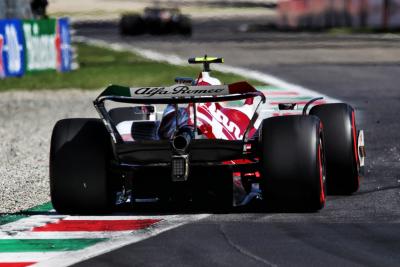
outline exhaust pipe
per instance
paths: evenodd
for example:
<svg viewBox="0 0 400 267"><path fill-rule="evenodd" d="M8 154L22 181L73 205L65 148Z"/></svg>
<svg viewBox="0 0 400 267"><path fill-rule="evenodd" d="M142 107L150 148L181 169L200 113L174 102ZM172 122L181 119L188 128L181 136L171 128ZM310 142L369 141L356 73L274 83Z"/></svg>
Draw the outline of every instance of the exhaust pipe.
<svg viewBox="0 0 400 267"><path fill-rule="evenodd" d="M175 136L172 142L172 145L176 152L177 151L178 153L182 153L186 152L191 140L192 139L191 134L186 131L182 131L184 132L179 133L179 135Z"/></svg>
<svg viewBox="0 0 400 267"><path fill-rule="evenodd" d="M171 163L172 175L172 181L178 182L187 181L189 174L189 157L187 154L188 148L191 141L192 137L190 129L183 129L181 128L177 135L172 139L173 154Z"/></svg>

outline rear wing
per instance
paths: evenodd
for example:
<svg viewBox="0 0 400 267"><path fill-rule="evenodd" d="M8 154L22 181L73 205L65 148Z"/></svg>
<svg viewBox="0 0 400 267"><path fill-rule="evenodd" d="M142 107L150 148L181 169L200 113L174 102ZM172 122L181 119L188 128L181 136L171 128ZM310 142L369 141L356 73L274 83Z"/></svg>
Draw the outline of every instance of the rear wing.
<svg viewBox="0 0 400 267"><path fill-rule="evenodd" d="M95 103L99 103L108 100L127 103L148 104L167 104L190 103L200 103L209 102L230 101L256 97L261 97L261 101L265 104L265 97L263 93L258 91L252 86L246 82L238 82L233 84L225 85L197 86L190 86L183 84L178 84L167 87L127 87L115 85L111 85L108 87L96 98Z"/></svg>
<svg viewBox="0 0 400 267"><path fill-rule="evenodd" d="M234 84L224 85L198 86L191 86L180 84L167 87L133 87L133 88L114 85L107 87L94 101L94 105L115 143L123 142L122 138L118 132L115 124L109 115L104 102L108 100L117 102L139 104L174 104L176 111L178 103L203 103L212 102L231 101L258 97L262 98L256 106L253 116L244 134L243 141L247 142L249 132L259 115L258 112L260 105L266 101L265 95L246 82L232 83ZM196 104L192 105L194 116L194 124L196 127Z"/></svg>

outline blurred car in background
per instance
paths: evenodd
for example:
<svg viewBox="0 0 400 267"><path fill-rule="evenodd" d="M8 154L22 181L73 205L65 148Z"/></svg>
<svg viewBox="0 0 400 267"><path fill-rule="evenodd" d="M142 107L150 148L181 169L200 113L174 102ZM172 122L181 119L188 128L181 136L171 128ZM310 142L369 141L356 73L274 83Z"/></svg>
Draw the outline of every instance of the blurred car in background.
<svg viewBox="0 0 400 267"><path fill-rule="evenodd" d="M278 28L286 30L319 30L344 27L357 29L362 28L366 28L374 30L400 30L400 0L279 0L277 9L278 17Z"/></svg>
<svg viewBox="0 0 400 267"><path fill-rule="evenodd" d="M126 14L122 15L119 26L120 33L123 35L136 35L148 33L157 35L166 34L174 34L191 35L192 31L191 19L187 16L182 14L178 8L152 7L147 7L142 15L138 14Z"/></svg>

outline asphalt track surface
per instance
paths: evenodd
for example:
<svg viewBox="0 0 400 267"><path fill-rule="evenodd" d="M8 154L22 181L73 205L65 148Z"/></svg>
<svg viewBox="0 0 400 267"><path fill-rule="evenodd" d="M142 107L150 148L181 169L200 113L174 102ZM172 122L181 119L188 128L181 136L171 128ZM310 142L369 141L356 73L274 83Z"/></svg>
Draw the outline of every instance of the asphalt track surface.
<svg viewBox="0 0 400 267"><path fill-rule="evenodd" d="M144 48L156 49L161 52L174 53L184 57L199 55L204 52L225 56L228 64L246 67L272 74L286 80L350 103L357 110L358 128L365 130L367 149L367 166L360 190L352 196L330 196L325 208L317 213L264 213L250 207L230 214L216 214L194 223L189 224L83 262L76 266L323 266L400 266L400 146L399 141L400 121L398 117L400 113L400 74L399 37L395 35L342 35L322 34L257 32L243 33L236 31L242 22L227 21L196 22L194 36L189 39L173 36L156 37L152 36L121 38L114 24L106 24L101 27L94 25L77 25L77 33L84 36L127 43Z"/></svg>

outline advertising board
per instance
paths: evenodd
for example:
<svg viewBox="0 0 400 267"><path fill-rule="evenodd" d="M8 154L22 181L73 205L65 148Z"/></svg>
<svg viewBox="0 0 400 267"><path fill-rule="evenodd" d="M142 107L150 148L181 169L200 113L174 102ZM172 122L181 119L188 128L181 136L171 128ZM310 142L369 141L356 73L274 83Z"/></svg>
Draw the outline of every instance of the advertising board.
<svg viewBox="0 0 400 267"><path fill-rule="evenodd" d="M0 77L9 77L22 76L24 73L24 38L22 30L22 24L20 20L14 19L8 19L6 20L0 20Z"/></svg>

